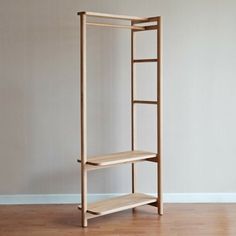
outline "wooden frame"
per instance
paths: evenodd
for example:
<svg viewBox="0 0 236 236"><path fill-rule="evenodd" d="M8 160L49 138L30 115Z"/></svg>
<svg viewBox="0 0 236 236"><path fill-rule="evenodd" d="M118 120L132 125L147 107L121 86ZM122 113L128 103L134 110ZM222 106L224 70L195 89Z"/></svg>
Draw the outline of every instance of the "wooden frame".
<svg viewBox="0 0 236 236"><path fill-rule="evenodd" d="M161 39L161 17L139 17L118 15L90 12L79 12L80 20L80 102L81 112L80 110L81 145L80 160L77 161L81 164L81 204L78 206L81 211L81 224L83 227L87 227L89 219L99 216L148 204L157 207L159 216L163 214L162 163L162 73L161 56L162 52ZM87 120L86 89L86 30L87 26L111 27L116 28L123 28L131 30L131 150L125 152L93 157L87 159ZM120 164L126 164L131 162L132 180L132 187L131 194L116 198L101 201L89 204L87 202L87 177L88 171L92 171L97 169L104 168ZM142 105L146 104L150 105L151 104L157 106L157 152L155 153L144 151L137 151L135 145L135 108L138 104ZM141 100L136 99L136 86L135 65L138 63L157 63L157 101ZM157 196L155 197L136 192L136 173L135 162L148 161L155 163L157 166ZM157 30L157 58L141 59L135 57L135 41L136 33L149 30ZM88 22L87 17L116 19L120 20L129 21L130 25L119 25L111 23ZM148 25L150 22L155 24Z"/></svg>

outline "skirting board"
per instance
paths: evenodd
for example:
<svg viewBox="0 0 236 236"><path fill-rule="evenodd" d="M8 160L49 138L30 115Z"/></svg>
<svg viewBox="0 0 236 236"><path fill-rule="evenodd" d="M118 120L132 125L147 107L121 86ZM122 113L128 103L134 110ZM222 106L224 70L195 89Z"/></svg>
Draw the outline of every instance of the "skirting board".
<svg viewBox="0 0 236 236"><path fill-rule="evenodd" d="M28 194L24 195L0 195L0 205L5 205L26 204L78 204L80 201L80 194ZM167 203L236 203L236 193L164 193L164 202ZM88 202L98 201L103 199L110 198L122 195L124 194L120 194L114 193L115 194L109 193L111 194L88 194Z"/></svg>

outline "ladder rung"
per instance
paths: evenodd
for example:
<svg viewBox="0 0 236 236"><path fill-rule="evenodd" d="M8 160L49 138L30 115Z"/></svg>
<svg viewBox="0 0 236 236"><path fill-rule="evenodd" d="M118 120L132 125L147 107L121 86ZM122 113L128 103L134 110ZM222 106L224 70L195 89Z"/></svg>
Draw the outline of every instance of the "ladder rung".
<svg viewBox="0 0 236 236"><path fill-rule="evenodd" d="M152 58L154 59L135 59L134 58L133 63L137 63L150 62L156 62L159 60L156 58Z"/></svg>
<svg viewBox="0 0 236 236"><path fill-rule="evenodd" d="M154 101L140 100L134 100L133 103L136 104L158 104L158 101Z"/></svg>

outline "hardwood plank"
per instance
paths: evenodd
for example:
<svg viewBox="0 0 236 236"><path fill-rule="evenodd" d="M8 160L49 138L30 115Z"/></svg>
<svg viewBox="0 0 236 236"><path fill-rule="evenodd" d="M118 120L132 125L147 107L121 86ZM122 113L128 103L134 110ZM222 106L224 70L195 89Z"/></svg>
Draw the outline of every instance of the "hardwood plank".
<svg viewBox="0 0 236 236"><path fill-rule="evenodd" d="M158 235L163 236L179 236L183 235L200 236L232 236L236 235L236 204L232 203L211 204L194 204L165 204L165 215L161 217L156 214L156 208L147 205L136 208L132 210L123 211L101 217L97 217L89 220L89 227L85 229L80 227L80 222L81 214L76 208L76 204L68 204L64 205L60 204L52 205L53 204L41 205L0 205L0 236L70 236L87 235L100 236L123 235L154 236Z"/></svg>
<svg viewBox="0 0 236 236"><path fill-rule="evenodd" d="M136 207L155 202L157 201L156 197L155 197L140 193L133 193L131 194L130 194L118 197L100 201L93 203L88 204L88 207L87 212L92 214L99 215L104 215L120 211L125 210ZM81 208L80 204L79 206L79 210Z"/></svg>

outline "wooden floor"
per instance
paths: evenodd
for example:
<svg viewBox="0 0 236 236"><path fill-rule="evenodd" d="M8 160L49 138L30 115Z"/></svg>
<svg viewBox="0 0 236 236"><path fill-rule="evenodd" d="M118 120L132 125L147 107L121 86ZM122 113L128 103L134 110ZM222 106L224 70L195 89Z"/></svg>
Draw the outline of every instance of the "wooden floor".
<svg viewBox="0 0 236 236"><path fill-rule="evenodd" d="M149 206L138 207L134 211L129 210L89 220L89 227L84 229L80 227L80 214L75 205L38 205L16 206L0 206L0 236L33 236L37 235L58 236L99 235L105 236L108 235L145 235L150 236L154 235L167 236L203 236L207 235L216 236L236 236L236 204L165 204L165 214L161 217L156 214L156 208Z"/></svg>

